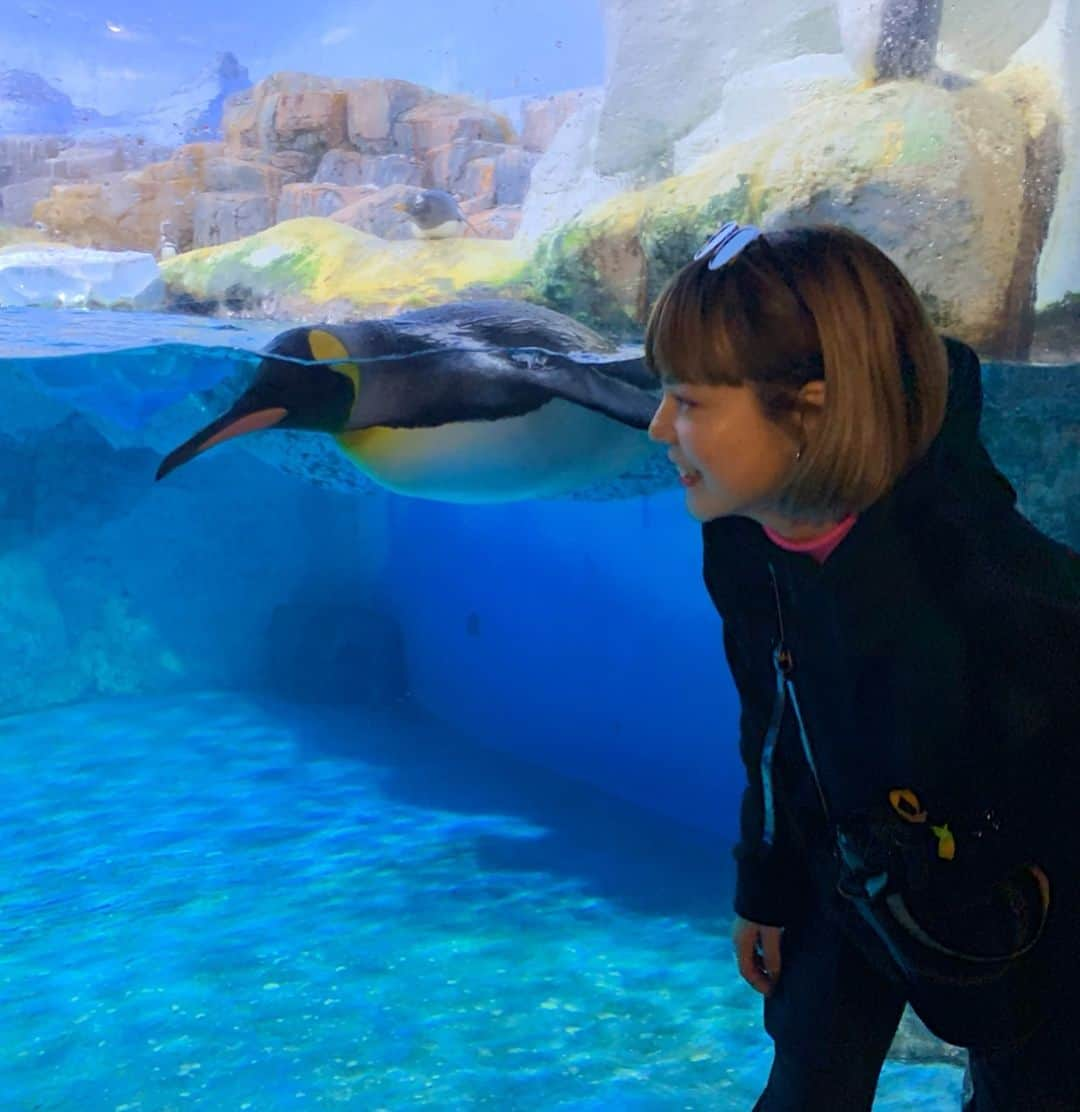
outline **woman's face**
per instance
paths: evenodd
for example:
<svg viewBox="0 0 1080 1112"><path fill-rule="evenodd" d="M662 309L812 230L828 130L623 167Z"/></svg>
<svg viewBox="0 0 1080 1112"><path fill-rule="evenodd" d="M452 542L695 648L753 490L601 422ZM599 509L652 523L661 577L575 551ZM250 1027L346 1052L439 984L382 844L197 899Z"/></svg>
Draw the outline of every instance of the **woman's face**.
<svg viewBox="0 0 1080 1112"><path fill-rule="evenodd" d="M790 472L799 443L794 435L766 418L751 387L664 383L664 396L648 430L651 438L668 446L668 455L679 472L690 514L699 521L734 515L747 516L782 532L792 524L777 517L773 509L774 499Z"/></svg>

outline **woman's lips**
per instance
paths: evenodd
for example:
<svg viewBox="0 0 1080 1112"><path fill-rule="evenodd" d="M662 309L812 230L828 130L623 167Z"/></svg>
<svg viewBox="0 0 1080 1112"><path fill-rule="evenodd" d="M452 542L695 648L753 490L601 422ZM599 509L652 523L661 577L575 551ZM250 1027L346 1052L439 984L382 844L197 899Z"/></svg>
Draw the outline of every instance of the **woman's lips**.
<svg viewBox="0 0 1080 1112"><path fill-rule="evenodd" d="M669 455L669 459L672 464L677 470L680 482L685 487L691 487L697 484L702 478L702 472L681 465L675 458Z"/></svg>

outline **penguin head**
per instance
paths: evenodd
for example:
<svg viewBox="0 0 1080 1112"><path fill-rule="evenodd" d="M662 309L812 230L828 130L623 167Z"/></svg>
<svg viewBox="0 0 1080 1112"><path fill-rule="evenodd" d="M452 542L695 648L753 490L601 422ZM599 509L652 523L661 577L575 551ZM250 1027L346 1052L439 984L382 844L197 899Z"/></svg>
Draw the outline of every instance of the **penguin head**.
<svg viewBox="0 0 1080 1112"><path fill-rule="evenodd" d="M422 229L430 229L451 221L463 219L457 200L448 192L435 189L417 190L410 194L405 202L396 204L393 208L406 214Z"/></svg>
<svg viewBox="0 0 1080 1112"><path fill-rule="evenodd" d="M155 476L158 480L214 445L249 432L269 428L290 428L334 433L344 431L359 391L360 373L357 364L351 361L344 343L329 331L317 328L297 328L284 333L273 341L261 362L250 386L227 412L175 449L162 461Z"/></svg>

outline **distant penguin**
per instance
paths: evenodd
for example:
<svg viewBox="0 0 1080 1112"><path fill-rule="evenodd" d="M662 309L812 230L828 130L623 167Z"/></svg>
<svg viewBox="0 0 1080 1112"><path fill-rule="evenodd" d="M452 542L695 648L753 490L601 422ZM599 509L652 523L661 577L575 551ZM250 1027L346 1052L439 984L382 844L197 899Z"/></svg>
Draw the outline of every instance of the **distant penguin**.
<svg viewBox="0 0 1080 1112"><path fill-rule="evenodd" d="M393 208L406 214L412 223L415 237L432 239L458 237L464 235L467 227L477 234L475 227L470 224L453 195L443 190L424 189L412 192L405 202L397 204Z"/></svg>
<svg viewBox="0 0 1080 1112"><path fill-rule="evenodd" d="M856 74L865 81L875 82L907 78L924 78L934 73L942 12L943 0L837 0L839 24L844 53Z"/></svg>
<svg viewBox="0 0 1080 1112"><path fill-rule="evenodd" d="M169 221L162 221L159 227L159 239L157 255L158 259L165 259L175 257L178 252L177 245L166 230L169 225Z"/></svg>
<svg viewBox="0 0 1080 1112"><path fill-rule="evenodd" d="M249 388L229 410L167 456L157 470L159 479L212 446L245 433L272 428L314 430L332 434L353 463L376 482L399 493L449 502L499 502L563 494L617 477L645 459L652 449L645 432L659 401L658 386L638 352L624 358L604 338L565 315L526 302L491 300L456 303L358 323L293 328L272 340Z"/></svg>

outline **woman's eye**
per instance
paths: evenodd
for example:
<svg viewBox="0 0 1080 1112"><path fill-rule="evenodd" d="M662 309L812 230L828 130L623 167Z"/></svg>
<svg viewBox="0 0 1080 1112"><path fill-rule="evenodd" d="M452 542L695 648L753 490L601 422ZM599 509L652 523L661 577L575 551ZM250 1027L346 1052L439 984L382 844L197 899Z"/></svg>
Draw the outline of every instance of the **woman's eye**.
<svg viewBox="0 0 1080 1112"><path fill-rule="evenodd" d="M677 395L673 395L673 398L678 408L684 410L693 408L695 404L692 400L684 396Z"/></svg>

